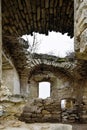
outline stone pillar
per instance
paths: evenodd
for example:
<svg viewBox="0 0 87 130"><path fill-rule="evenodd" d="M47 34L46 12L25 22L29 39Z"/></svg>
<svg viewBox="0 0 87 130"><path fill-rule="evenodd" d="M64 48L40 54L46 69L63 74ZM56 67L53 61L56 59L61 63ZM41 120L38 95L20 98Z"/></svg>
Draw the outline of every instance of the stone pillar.
<svg viewBox="0 0 87 130"><path fill-rule="evenodd" d="M28 96L28 76L24 75L21 75L20 82L21 94L25 96Z"/></svg>
<svg viewBox="0 0 87 130"><path fill-rule="evenodd" d="M1 4L1 0L0 1L0 85L1 87L2 75L2 17Z"/></svg>
<svg viewBox="0 0 87 130"><path fill-rule="evenodd" d="M30 95L29 93L29 98L32 98L30 99L34 98L38 98L39 94L38 92L39 86L38 82L32 81L31 81L29 85Z"/></svg>
<svg viewBox="0 0 87 130"><path fill-rule="evenodd" d="M77 58L82 59L83 59L87 60L87 0L74 0L74 31L75 45L75 49Z"/></svg>

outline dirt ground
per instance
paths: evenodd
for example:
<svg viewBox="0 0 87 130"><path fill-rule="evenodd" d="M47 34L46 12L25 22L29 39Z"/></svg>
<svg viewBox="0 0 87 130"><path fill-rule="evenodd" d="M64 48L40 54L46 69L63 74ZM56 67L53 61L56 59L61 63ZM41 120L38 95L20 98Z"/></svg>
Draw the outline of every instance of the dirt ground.
<svg viewBox="0 0 87 130"><path fill-rule="evenodd" d="M72 130L72 126L70 125L64 124L66 125L62 124L59 124L55 123L57 124L53 123L54 124L50 123L39 123L27 124L23 122L11 120L6 122L5 120L5 122L1 121L0 128L0 130Z"/></svg>
<svg viewBox="0 0 87 130"><path fill-rule="evenodd" d="M29 124L27 123L26 125L26 123L15 120L9 120L5 121L7 120L3 121L1 119L0 124L0 130L87 130L87 124L75 124L71 125L67 124L53 123L37 123Z"/></svg>

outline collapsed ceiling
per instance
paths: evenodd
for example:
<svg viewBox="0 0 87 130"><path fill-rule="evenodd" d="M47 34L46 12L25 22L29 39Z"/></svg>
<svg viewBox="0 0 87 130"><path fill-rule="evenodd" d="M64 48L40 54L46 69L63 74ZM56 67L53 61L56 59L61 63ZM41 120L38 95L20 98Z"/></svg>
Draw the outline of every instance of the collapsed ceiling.
<svg viewBox="0 0 87 130"><path fill-rule="evenodd" d="M48 35L49 30L50 31L61 32L62 34L67 33L71 37L73 37L74 23L74 0L69 0L71 1L65 0L3 0L2 3L2 25L3 43L3 48L7 48L9 51L19 72L21 72L22 69L24 73L27 67L30 67L31 67L31 71L32 71L32 65L39 61L35 59L31 65L31 66L28 64L30 64L29 57L29 53L27 50L28 46L24 42L24 44L19 43L17 38L25 34L31 34L31 36L33 32L37 32L42 33L46 35Z"/></svg>
<svg viewBox="0 0 87 130"><path fill-rule="evenodd" d="M29 59L29 53L27 50L28 46L27 43L21 44L24 42L19 42L17 38L25 34L32 34L33 32L37 32L42 33L47 35L49 31L54 31L63 33L67 33L72 37L73 37L74 23L74 16L73 18L74 12L74 0L69 0L71 1L65 0L3 0L2 3L2 25L3 43L3 48L7 48L8 51L9 49L10 54L12 57L14 61L15 65L18 69L19 73L22 70L26 71L24 70L28 67L29 67L30 62ZM76 67L74 75L80 75L80 77L78 76L80 78L85 76L87 71L86 66L86 61L79 61L77 65L78 67L79 68ZM35 60L31 65L31 72L33 67L32 67L34 63L39 61L37 60Z"/></svg>

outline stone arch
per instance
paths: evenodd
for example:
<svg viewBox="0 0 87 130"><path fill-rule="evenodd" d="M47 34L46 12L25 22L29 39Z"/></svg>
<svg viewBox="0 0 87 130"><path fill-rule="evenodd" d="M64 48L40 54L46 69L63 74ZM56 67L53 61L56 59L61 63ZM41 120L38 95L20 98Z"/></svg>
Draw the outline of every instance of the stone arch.
<svg viewBox="0 0 87 130"><path fill-rule="evenodd" d="M66 98L70 96L70 94L68 96L67 93L68 92L70 93L71 89L72 89L73 79L69 72L64 69L65 68L54 67L50 65L46 65L42 64L44 65L40 64L42 65L35 66L31 71L29 74L28 80L30 85L30 97L33 98L37 98L38 96L38 83L44 81L50 82L51 84L51 98L58 98L60 100L64 94L65 98Z"/></svg>

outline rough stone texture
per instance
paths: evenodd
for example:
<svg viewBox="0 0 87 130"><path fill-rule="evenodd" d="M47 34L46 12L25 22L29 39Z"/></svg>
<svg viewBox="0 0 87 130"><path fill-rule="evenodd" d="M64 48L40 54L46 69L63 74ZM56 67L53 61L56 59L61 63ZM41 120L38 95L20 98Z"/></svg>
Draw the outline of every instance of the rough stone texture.
<svg viewBox="0 0 87 130"><path fill-rule="evenodd" d="M2 19L1 6L1 0L0 3L0 85L1 87L2 75Z"/></svg>
<svg viewBox="0 0 87 130"><path fill-rule="evenodd" d="M12 94L8 87L3 85L4 84L1 84L0 91L0 101L4 100L8 100L8 96L9 98Z"/></svg>
<svg viewBox="0 0 87 130"><path fill-rule="evenodd" d="M78 102L75 99L72 98L70 99L70 98L67 99L67 98L62 100L62 101L65 101L65 104L64 104L65 106L61 106L61 109L62 109L61 118L62 118L62 122L64 122L64 123L66 122L66 123L77 123L80 122L80 118L82 118L80 117L79 105ZM63 105L63 104L60 104ZM62 102L61 102L62 103Z"/></svg>
<svg viewBox="0 0 87 130"><path fill-rule="evenodd" d="M28 76L26 75L21 75L20 78L20 84L21 88L20 86L20 92L22 95L26 95L26 97L28 93L29 95L28 86L29 88L28 81Z"/></svg>
<svg viewBox="0 0 87 130"><path fill-rule="evenodd" d="M83 98L82 111L82 121L86 123L87 123L87 87L84 87L83 94ZM87 80L85 83L85 86L87 86Z"/></svg>
<svg viewBox="0 0 87 130"><path fill-rule="evenodd" d="M20 96L16 95L12 96L14 95L11 95L11 93L7 91L7 94L5 91L2 97L0 97L0 108L2 107L2 110L0 109L0 121L13 120L17 120L20 115L21 115L23 108L24 107L26 103L26 99ZM6 89L5 87L4 91Z"/></svg>
<svg viewBox="0 0 87 130"><path fill-rule="evenodd" d="M29 52L27 51L27 47L25 50L22 46L20 42L19 44L17 40L15 40L14 44L16 45L15 48L11 47L10 50L11 51L11 55L14 60L15 65L20 76L21 89L21 93L24 94L29 94L28 89L31 85L32 86L32 90L30 91L33 91L33 87L36 85L37 87L37 83L42 80L46 80L48 81L52 80L51 81L55 80L55 77L59 77L61 80L62 76L65 77L73 78L72 74L71 73L72 69L74 68L76 63L74 61L70 61L68 60L67 62L67 58L63 59L65 58L59 58L55 56L52 56L40 54L33 54L32 57L34 58L31 58ZM33 81L34 77L35 75L35 81ZM26 46L24 42L23 46ZM39 94L34 95L37 97L38 95ZM67 80L65 79L66 81L64 82L67 82L68 78ZM9 47L10 44L8 43L9 48L10 46ZM33 82L35 82L34 84L33 86ZM54 75L53 77L51 76ZM33 94L32 92L31 94Z"/></svg>
<svg viewBox="0 0 87 130"><path fill-rule="evenodd" d="M76 60L74 61L70 61L65 58L58 58L53 56L45 55L41 55L35 54L33 55L33 59L28 59L30 58L29 53L26 55L26 50L22 51L20 50L24 48L21 48L19 49L13 52L13 47L12 50L12 56L16 56L14 61L17 61L15 65L16 66L20 76L21 86L21 94L24 95L29 98L37 98L38 96L38 91L37 93L38 87L38 83L41 81L47 81L51 82L52 91L51 92L51 97L52 99L56 99L59 103L60 102L62 98L73 98L77 99L78 103L81 113L80 120L82 121L81 119L85 120L86 118L85 114L82 113L84 113L84 109L82 112L82 107L85 109L82 105L81 107L81 105L83 101L83 96L86 95L82 92L85 90L86 86L86 85L83 79L84 79L87 74L86 73L86 67L85 65L87 64L86 61L81 61L77 62ZM27 56L27 59L24 60L24 62L22 58L22 64L20 59L18 59L18 55L20 54L24 54L24 56L25 57L19 56L23 58L26 57ZM51 116L49 112L49 111L44 110L46 111L42 111L43 115L45 112L49 117L49 121ZM24 46L25 46L25 43L23 41L22 45L17 43L18 48L19 47L23 45ZM36 116L34 113L33 116L34 120L36 120ZM74 115L75 118L77 118L77 115ZM43 118L48 118L46 116ZM71 118L72 118L72 114L71 113ZM68 116L70 113L67 114ZM50 108L51 107L47 108L50 109ZM44 123L45 119L43 121ZM27 63L28 61L28 64L25 63ZM39 117L41 116L40 114ZM65 118L64 115L63 117ZM19 50L19 52L17 51ZM17 52L17 56L16 54ZM18 62L19 64L17 64ZM67 113L67 111L65 112ZM20 60L20 63L19 62ZM24 65L25 64L25 67Z"/></svg>
<svg viewBox="0 0 87 130"><path fill-rule="evenodd" d="M87 38L87 34L86 36L87 32L87 1L85 0L83 1L75 0L74 9L74 13L75 11L74 15L74 19L75 27L74 25L75 31L74 33L75 37L75 46L76 54L77 58L82 59L83 59L87 60L87 52L86 54L87 48L87 42L86 44Z"/></svg>
<svg viewBox="0 0 87 130"><path fill-rule="evenodd" d="M72 83L73 80L71 79L75 78L71 74L72 69L74 68L76 63L75 62L65 61L68 59L60 58L55 57L57 56L52 56L40 54L33 54L33 59L30 60L29 58L26 60L30 62L24 67L21 63L22 68L24 68L21 75L21 88L24 94L25 92L25 95L27 91L29 97L33 98L38 97L38 83L42 81L47 81L51 83L51 86L52 90L51 95L53 98L55 96L52 96L53 95L55 95L52 93L56 93L55 94L56 97L59 95L56 95L57 92L56 91L57 90L61 89L65 87L66 89L70 87L69 91L71 89ZM19 63L19 66L21 69L20 65ZM27 90L28 87L28 92ZM53 91L55 90L55 92Z"/></svg>
<svg viewBox="0 0 87 130"><path fill-rule="evenodd" d="M0 54L0 58L1 62L3 62L0 66L0 73L2 76L2 67L3 69L3 78L6 82L6 86L8 86L12 91L14 81L14 86L21 89L21 94L31 98L35 98L38 96L38 92L36 92L38 89L38 83L41 81L50 81L52 89L51 96L51 102L47 105L45 101L45 107L41 100L41 104L40 102L31 108L31 103L28 104L29 113L23 113L25 119L29 122L30 120L36 122L38 117L38 119L42 118L43 122L52 120L61 121L55 114L53 119L53 114L49 110L55 111L54 106L56 109L55 101L52 103L52 109L50 104L53 100L57 100L58 105L59 113L57 113L60 117L62 114L63 122L67 118L71 120L79 119L83 123L87 123L87 77L87 39L87 0L74 0L75 4L74 5L74 19L75 25L74 23L75 47L76 55L78 59L69 61L67 58L58 58L53 56L33 54L31 59L30 53L27 51L28 47L28 43L21 38L19 40L17 37L28 32L28 30L30 35L34 31L47 34L51 30L58 31L63 33L68 32L71 37L73 36L73 7L72 9L73 4L73 0L68 1L60 0L56 0L54 3L54 0L47 0L45 3L45 0L41 0L40 3L34 0L33 1L23 0L14 0L16 1L8 0L3 0L2 7L2 14L3 24L2 22L3 30L3 50L8 51L11 59L8 63L4 55ZM59 115L60 111L60 101L64 98L74 98L77 100L79 112L79 118L77 112L72 110L71 113L67 110L63 111L63 113ZM39 106L43 108L41 113L37 114ZM6 67L10 67L10 71L4 70ZM0 53L2 48L2 46L0 43ZM14 67L11 64L11 60L13 61ZM31 111L35 111L37 113L32 113ZM19 91L15 89L15 93ZM19 80L21 85L19 87ZM11 83L7 83L8 80ZM26 105L25 110L27 109ZM4 62L4 58L6 62ZM28 120L27 118L28 115Z"/></svg>
<svg viewBox="0 0 87 130"><path fill-rule="evenodd" d="M73 12L74 14L73 4L74 0L69 1L57 0L46 0L48 1L42 0L37 2L36 0L30 1L32 0L22 0L24 1L18 0L13 1L11 0L3 0L2 3L3 28L3 35L8 36L21 36L25 34L32 34L33 32L37 32L42 33L48 35L49 30L50 31L54 31L64 33L62 34L67 33L72 37L73 35Z"/></svg>
<svg viewBox="0 0 87 130"><path fill-rule="evenodd" d="M19 119L19 120L24 121L28 123L41 122L60 122L61 120L61 111L60 104L57 100L53 100L49 98L45 100L41 99L35 99L30 102L28 102L26 106L24 108L23 113L22 113L20 118Z"/></svg>
<svg viewBox="0 0 87 130"><path fill-rule="evenodd" d="M71 80L67 77L66 76L62 77L62 79L60 78L61 74L60 73L59 77L53 73L52 73L49 71L42 71L42 75L41 73L33 75L35 74L33 72L32 76L33 77L29 79L29 95L28 93L29 98L37 98L39 95L39 82L43 81L47 81L51 83L51 90L50 97L53 99L58 99L60 102L60 99L64 97L66 98L70 97L70 92L72 97L73 94L72 91L73 84ZM38 69L37 71L39 71Z"/></svg>
<svg viewBox="0 0 87 130"><path fill-rule="evenodd" d="M41 122L52 122L52 123L54 122L59 123L57 122L70 123L77 123L81 121L80 113L79 108L79 104L77 102L73 102L72 107L70 106L70 102L68 101L74 101L73 99L67 98L66 99L68 102L67 101L68 105L64 108L62 109L59 101L55 99L48 98L46 99L35 99L30 101L32 102L28 102L26 106L25 106L21 115L19 119L20 120L28 123Z"/></svg>
<svg viewBox="0 0 87 130"><path fill-rule="evenodd" d="M83 104L83 100L86 94L85 92L84 94L86 87L86 78L85 78L87 75L87 67L86 69L87 62L82 60L76 61L78 60L70 60L66 58L58 58L54 56L45 55L33 54L32 59L29 54L29 53L26 52L28 46L27 45L27 44L22 38L20 43L18 43L18 40L15 40L14 43L16 45L15 48L12 44L12 48L7 49L11 52L12 52L12 59L14 59L16 68L17 68L17 71L20 77L21 89L21 94L24 95L29 98L37 98L38 96L38 83L41 81L49 81L51 84L51 97L52 99L56 99L59 103L63 98L73 98L77 99L80 113L80 121L85 122L86 116L86 114L84 114L84 110L86 109L86 104L84 107ZM48 115L49 119L49 121L51 116L49 112L50 111L45 111L47 110L41 112L44 114L45 113ZM33 114L34 121L36 120L36 116L37 115ZM8 47L10 47L11 42L7 42ZM74 114L74 117L77 118L77 115ZM71 118L72 118L73 115L71 114ZM43 118L48 118L46 116ZM4 66L5 68L5 64L3 64ZM65 118L65 114L63 117ZM70 113L67 114L68 116ZM50 109L50 108L51 107L47 108ZM45 119L43 121L44 123ZM14 48L15 50L13 51ZM41 116L40 114L39 117ZM17 46L17 50L16 48ZM26 49L24 49L25 47ZM67 111L65 112L67 113ZM10 71L9 72L10 74Z"/></svg>

